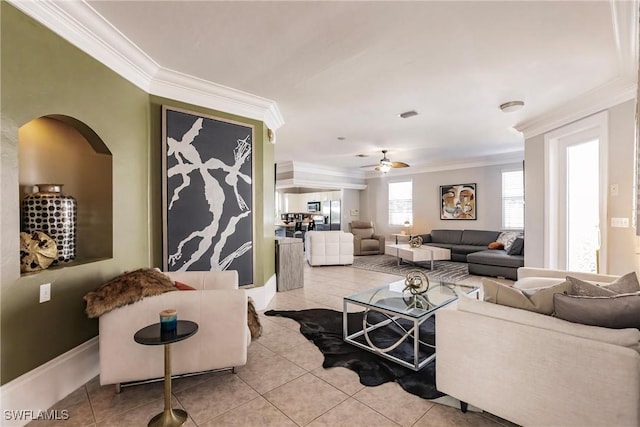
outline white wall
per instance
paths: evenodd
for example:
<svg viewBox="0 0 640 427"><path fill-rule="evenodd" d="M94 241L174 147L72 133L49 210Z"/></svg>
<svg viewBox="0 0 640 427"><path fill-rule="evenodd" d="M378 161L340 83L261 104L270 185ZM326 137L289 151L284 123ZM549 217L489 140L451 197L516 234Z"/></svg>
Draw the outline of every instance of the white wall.
<svg viewBox="0 0 640 427"><path fill-rule="evenodd" d="M536 267L544 267L544 236L545 198L544 191L545 185L544 160L544 135L539 135L525 141L525 231L526 235L525 246L525 266Z"/></svg>
<svg viewBox="0 0 640 427"><path fill-rule="evenodd" d="M378 233L388 235L402 231L402 226L388 226L388 183L411 179L413 183L413 209L414 223L411 231L415 234L420 233L427 233L434 229L455 229L500 230L502 223L501 192L501 171L506 170L520 169L523 163L510 163L510 164L479 167L394 176L392 171L387 175L367 180L367 189L361 192L360 207L360 218L364 220L373 220ZM440 220L440 185L476 183L477 220Z"/></svg>
<svg viewBox="0 0 640 427"><path fill-rule="evenodd" d="M634 128L635 100L631 100L608 109L609 127L608 180L609 184L618 184L619 192L617 196L608 195L607 233L608 261L608 274L624 274L636 269L637 258L635 247L636 240L634 228L613 228L609 226L611 217L624 217L632 219L634 201L633 197L634 187L633 177L634 163ZM528 138L525 142L525 225L526 234L525 265L535 267L544 267L544 249L546 243L544 237L545 196L544 153L544 135Z"/></svg>
<svg viewBox="0 0 640 427"><path fill-rule="evenodd" d="M360 196L361 190L345 189L342 191L341 214L341 230L345 231L349 231L349 223L354 220L359 220L360 216L359 212L360 210Z"/></svg>

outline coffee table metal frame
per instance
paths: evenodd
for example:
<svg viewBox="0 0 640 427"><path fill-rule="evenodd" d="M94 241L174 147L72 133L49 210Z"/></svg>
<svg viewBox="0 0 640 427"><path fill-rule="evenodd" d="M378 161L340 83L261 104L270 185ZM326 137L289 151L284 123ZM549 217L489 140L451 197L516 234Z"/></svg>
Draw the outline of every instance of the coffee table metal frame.
<svg viewBox="0 0 640 427"><path fill-rule="evenodd" d="M404 279L387 285L345 297L343 301L343 341L364 349L413 370L418 371L435 358L435 345L429 344L420 340L419 333L420 326L440 309L450 304L458 299L458 292L464 292L469 295L474 294L478 295L479 288L475 287L450 283L433 283L425 294L416 296L401 292L404 286ZM401 328L405 333L392 345L383 349L376 346L369 337L369 333L377 329L387 326L392 323ZM362 329L352 334L348 334L348 304L364 307L363 324ZM376 303L375 297L388 289L392 292L384 296L406 300L408 297L411 302L406 309L395 309L391 307L384 307ZM388 353L392 351L408 338L413 338L413 361L405 361ZM449 299L432 303L429 298L429 291L433 294L435 290L443 291L445 288L452 292ZM369 324L367 320L370 310L384 315L386 319L374 324ZM434 353L420 360L419 353L420 344L427 346L434 349ZM408 330L398 323L398 319L404 319L412 322L412 327ZM363 296L370 296L369 302L357 299ZM366 344L355 340L361 336L365 338ZM426 308L422 308L426 302Z"/></svg>

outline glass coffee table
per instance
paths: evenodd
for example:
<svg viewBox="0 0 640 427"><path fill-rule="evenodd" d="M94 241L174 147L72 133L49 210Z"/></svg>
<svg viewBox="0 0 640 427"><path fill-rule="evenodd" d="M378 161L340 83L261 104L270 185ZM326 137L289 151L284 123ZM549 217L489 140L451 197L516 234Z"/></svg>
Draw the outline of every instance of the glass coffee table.
<svg viewBox="0 0 640 427"><path fill-rule="evenodd" d="M421 294L413 295L407 291L402 292L405 287L405 280L401 280L375 288L343 298L343 337L344 341L386 358L401 365L417 371L435 358L435 341L432 345L420 339L420 326L440 309L457 300L460 294L478 294L479 288L477 287L431 280L428 290ZM348 304L366 308L363 315L362 328L350 334L348 330ZM375 331L380 329L394 327L398 332L399 337L395 340L390 342L387 336L383 342L376 342ZM413 354L410 360L401 359L394 351L406 340L413 340Z"/></svg>

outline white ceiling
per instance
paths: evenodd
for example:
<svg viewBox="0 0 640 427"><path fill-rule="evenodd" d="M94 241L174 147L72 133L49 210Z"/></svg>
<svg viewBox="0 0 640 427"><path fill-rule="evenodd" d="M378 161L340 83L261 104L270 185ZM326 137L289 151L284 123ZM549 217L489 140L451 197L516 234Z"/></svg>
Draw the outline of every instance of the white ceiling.
<svg viewBox="0 0 640 427"><path fill-rule="evenodd" d="M589 111L635 85L635 2L612 3L607 1L569 2L477 2L373 2L177 1L88 1L89 5L160 66L276 101L286 124L277 130L276 162L293 161L352 168L377 162L381 157L380 149L388 149L391 160L406 162L416 167L474 159L516 155L523 150L523 135L512 128L515 124L521 130L561 118L579 110ZM521 99L527 104L522 111L506 114L498 110L501 103ZM398 113L415 109L420 115L402 120ZM368 154L369 158L355 157L359 153Z"/></svg>

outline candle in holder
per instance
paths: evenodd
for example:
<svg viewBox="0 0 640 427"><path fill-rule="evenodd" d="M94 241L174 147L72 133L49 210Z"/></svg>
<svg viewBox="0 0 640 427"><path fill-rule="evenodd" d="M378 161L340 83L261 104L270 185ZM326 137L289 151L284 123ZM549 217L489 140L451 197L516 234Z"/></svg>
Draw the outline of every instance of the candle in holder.
<svg viewBox="0 0 640 427"><path fill-rule="evenodd" d="M177 327L177 311L174 309L167 309L160 312L160 318L161 332L163 333L176 331Z"/></svg>

